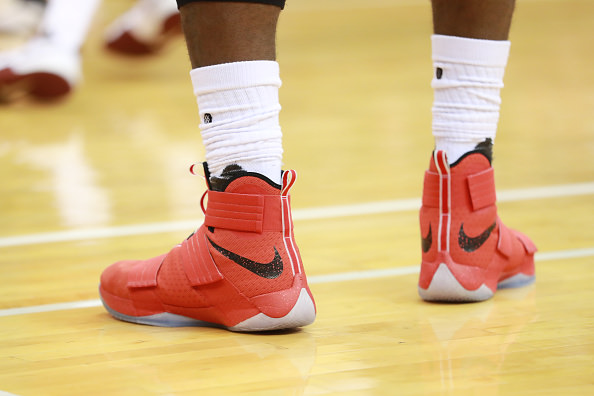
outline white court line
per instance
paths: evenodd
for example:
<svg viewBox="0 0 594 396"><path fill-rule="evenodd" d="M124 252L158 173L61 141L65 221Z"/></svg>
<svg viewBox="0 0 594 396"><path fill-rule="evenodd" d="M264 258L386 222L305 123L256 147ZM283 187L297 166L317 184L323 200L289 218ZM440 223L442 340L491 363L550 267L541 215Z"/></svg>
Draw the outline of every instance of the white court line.
<svg viewBox="0 0 594 396"><path fill-rule="evenodd" d="M0 317L47 312L69 310L74 309L95 307L103 305L99 299L87 300L41 305L6 309L0 310Z"/></svg>
<svg viewBox="0 0 594 396"><path fill-rule="evenodd" d="M161 233L193 230L201 223L201 219L194 219L185 221L165 222L73 230L42 233L3 237L0 238L0 248L47 243L88 240ZM419 198L381 201L347 205L341 205L313 208L297 209L293 210L293 217L295 221L312 220L399 212L419 209L421 204L421 198ZM534 199L540 199L587 195L594 194L594 182L572 184L505 190L497 192L498 202L511 202Z"/></svg>
<svg viewBox="0 0 594 396"><path fill-rule="evenodd" d="M419 265L411 266L382 269L375 269L363 271L356 271L314 276L308 277L308 284L320 284L381 278L401 276L419 273ZM76 309L83 308L97 307L103 305L99 299L60 303L34 306L4 309L0 310L0 317L4 317L28 314ZM577 249L539 253L535 255L535 261L539 262L557 260L588 257L594 256L594 248Z"/></svg>

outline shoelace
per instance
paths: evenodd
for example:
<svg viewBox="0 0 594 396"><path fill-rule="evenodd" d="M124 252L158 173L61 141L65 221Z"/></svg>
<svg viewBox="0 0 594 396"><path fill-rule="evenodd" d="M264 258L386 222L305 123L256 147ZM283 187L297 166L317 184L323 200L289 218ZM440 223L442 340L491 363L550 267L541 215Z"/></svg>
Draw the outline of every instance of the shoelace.
<svg viewBox="0 0 594 396"><path fill-rule="evenodd" d="M196 163L195 163L190 166L189 170L192 175L199 176L205 180L206 183L206 176L202 173L197 173L196 171L196 167L197 165L200 169L202 164ZM207 184L207 188L204 192L200 200L200 205L202 210L205 215L206 213L206 209L204 203L204 201L208 193L208 186Z"/></svg>

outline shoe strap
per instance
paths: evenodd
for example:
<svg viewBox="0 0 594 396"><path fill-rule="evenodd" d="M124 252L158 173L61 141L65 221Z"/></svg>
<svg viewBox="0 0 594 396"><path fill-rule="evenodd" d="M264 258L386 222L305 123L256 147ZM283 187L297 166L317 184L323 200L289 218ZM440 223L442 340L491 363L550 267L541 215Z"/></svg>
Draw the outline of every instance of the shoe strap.
<svg viewBox="0 0 594 396"><path fill-rule="evenodd" d="M164 254L145 261L138 261L129 273L127 281L127 286L131 288L144 288L157 286L157 274L166 254Z"/></svg>
<svg viewBox="0 0 594 396"><path fill-rule="evenodd" d="M468 191L468 197L474 211L496 204L496 198L494 174L493 168L491 167L483 171L470 175L458 176L455 174L450 174L452 191L459 191L463 189ZM427 207L439 208L440 198L440 174L432 171L426 171L424 181L423 205Z"/></svg>
<svg viewBox="0 0 594 396"><path fill-rule="evenodd" d="M536 246L530 239L520 232L510 229L497 217L497 221L499 233L499 237L497 249L500 253L508 259L515 255L521 257L526 253L529 254L534 254L537 250ZM515 242L517 239L520 243ZM517 252L521 249L521 253Z"/></svg>
<svg viewBox="0 0 594 396"><path fill-rule="evenodd" d="M182 263L186 276L192 286L201 286L220 281L223 277L209 252L207 239L204 227L200 227L191 237L184 241L178 249L172 250L170 254L176 255L178 260Z"/></svg>
<svg viewBox="0 0 594 396"><path fill-rule="evenodd" d="M208 190L208 205L205 211L205 226L236 231L260 233L267 231L291 233L293 227L290 215L290 197L289 192L296 179L296 174L295 170L283 171L280 195L243 194Z"/></svg>
<svg viewBox="0 0 594 396"><path fill-rule="evenodd" d="M208 191L208 202L205 215L205 226L237 231L261 233L265 231L282 231L281 217L281 195L264 195L242 194L212 191Z"/></svg>
<svg viewBox="0 0 594 396"><path fill-rule="evenodd" d="M494 173L493 168L491 167L481 172L466 177L472 205L474 211L496 204L496 195Z"/></svg>

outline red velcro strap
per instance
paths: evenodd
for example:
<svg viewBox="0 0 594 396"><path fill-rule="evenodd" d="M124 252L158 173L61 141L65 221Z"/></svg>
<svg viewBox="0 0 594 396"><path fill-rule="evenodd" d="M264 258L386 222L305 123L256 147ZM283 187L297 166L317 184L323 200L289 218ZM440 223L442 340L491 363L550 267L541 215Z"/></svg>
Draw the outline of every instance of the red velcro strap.
<svg viewBox="0 0 594 396"><path fill-rule="evenodd" d="M435 173L428 171L425 172L423 193L422 204L426 207L439 208L439 200L440 196L439 191L439 187L440 177L438 173Z"/></svg>
<svg viewBox="0 0 594 396"><path fill-rule="evenodd" d="M195 234L181 244L179 248L179 254L177 258L181 260L185 273L192 286L199 286L213 283L223 279L223 277L210 254L208 247L208 243L202 227Z"/></svg>
<svg viewBox="0 0 594 396"><path fill-rule="evenodd" d="M149 259L150 260L140 261L134 265L131 269L128 276L127 286L131 288L136 288L153 287L157 286L157 274L166 254L163 255Z"/></svg>
<svg viewBox="0 0 594 396"><path fill-rule="evenodd" d="M208 191L208 203L205 218L205 225L217 228L261 233L263 229L264 205L265 201L264 196L260 195L238 194L212 191Z"/></svg>
<svg viewBox="0 0 594 396"><path fill-rule="evenodd" d="M525 252L531 255L535 253L537 249L534 243L530 239L520 232L506 227L498 218L499 232L499 239L497 248L500 253L509 259L514 253L514 239L516 239L521 243L516 245L516 249L524 249Z"/></svg>
<svg viewBox="0 0 594 396"><path fill-rule="evenodd" d="M205 217L205 226L238 231L262 233L264 231L280 231L282 227L280 220L281 200L280 195L262 195L240 194L212 191L208 191L208 202Z"/></svg>
<svg viewBox="0 0 594 396"><path fill-rule="evenodd" d="M517 236L520 241L524 247L525 251L529 254L533 254L537 252L537 248L535 244L526 236L520 232L517 232Z"/></svg>
<svg viewBox="0 0 594 396"><path fill-rule="evenodd" d="M502 254L507 258L511 257L513 253L513 240L514 236L511 230L506 227L501 221L502 220L498 219L497 220L499 231L499 239L497 249Z"/></svg>
<svg viewBox="0 0 594 396"><path fill-rule="evenodd" d="M496 198L494 174L493 167L486 170L467 177L468 186L472 204L474 211L496 204Z"/></svg>

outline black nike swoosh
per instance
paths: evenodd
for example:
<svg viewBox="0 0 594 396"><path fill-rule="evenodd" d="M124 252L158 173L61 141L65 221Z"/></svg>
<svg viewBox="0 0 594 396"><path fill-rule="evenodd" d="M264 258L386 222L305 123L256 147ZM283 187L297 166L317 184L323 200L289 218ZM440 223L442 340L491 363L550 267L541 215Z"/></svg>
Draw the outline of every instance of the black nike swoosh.
<svg viewBox="0 0 594 396"><path fill-rule="evenodd" d="M274 246L275 257L268 263L260 263L241 256L218 245L208 238L207 238L211 245L224 256L228 258L242 267L259 276L268 279L276 279L283 273L283 262L281 257L276 248Z"/></svg>
<svg viewBox="0 0 594 396"><path fill-rule="evenodd" d="M479 235L475 237L471 237L467 235L464 231L463 226L463 222L460 227L458 242L460 247L467 252L473 252L480 248L487 240L492 232L496 226L496 222L495 222Z"/></svg>
<svg viewBox="0 0 594 396"><path fill-rule="evenodd" d="M432 243L432 234L431 223L426 237L423 237L421 233L422 246L422 250L425 254L426 253L430 250Z"/></svg>

